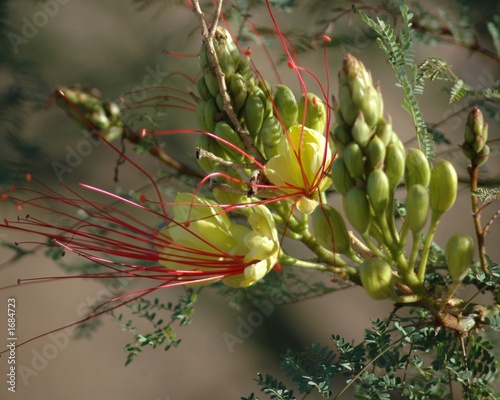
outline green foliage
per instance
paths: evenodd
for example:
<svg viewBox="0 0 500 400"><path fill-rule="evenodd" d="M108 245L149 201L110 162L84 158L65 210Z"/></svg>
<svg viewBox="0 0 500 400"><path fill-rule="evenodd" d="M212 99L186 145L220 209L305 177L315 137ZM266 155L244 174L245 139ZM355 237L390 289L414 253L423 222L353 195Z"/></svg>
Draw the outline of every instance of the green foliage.
<svg viewBox="0 0 500 400"><path fill-rule="evenodd" d="M132 315L143 318L152 324L152 332L139 333L132 320L128 319L122 314L117 315L116 319L121 325L123 330L127 331L133 336L134 341L125 345L124 350L127 354L125 365L130 364L138 354L142 352L144 347L148 347L155 348L164 345L164 351L168 350L172 347L177 347L181 341L174 332L174 324L177 323L181 326L188 325L191 321L191 316L194 311L194 305L197 300L197 295L192 288L187 288L184 296L181 296L176 304L169 302L166 305L156 298L152 301L142 298L127 305L132 311ZM171 312L169 320L163 318L159 313Z"/></svg>
<svg viewBox="0 0 500 400"><path fill-rule="evenodd" d="M306 396L315 391L324 399L336 399L344 395L349 387L354 384L354 399L387 399L398 393L409 399L454 398L449 386L452 381L460 382L465 398L478 399L493 395L498 361L492 351L494 345L482 334L475 334L462 338L448 330L440 329L428 324L426 314L420 313L408 316L400 316L394 313L389 321L376 320L372 322L372 328L366 330L363 342L353 345L340 336L332 336L334 349L316 343L304 351L299 353L289 351L283 355L281 367L284 372L296 385L299 393ZM283 393L292 393L285 385L268 374L264 379L260 373L257 379L264 393L275 395L277 387ZM334 377L339 375L347 377L346 386L338 388L334 386ZM269 397L273 398L291 398L289 397Z"/></svg>
<svg viewBox="0 0 500 400"><path fill-rule="evenodd" d="M417 65L413 63L411 48L412 44L411 38L412 32L412 25L411 20L413 16L406 4L402 4L400 8L403 21L403 27L398 36L393 28L380 19L374 20L365 13L358 9L354 8L355 13L359 15L363 21L375 31L379 37L377 41L379 45L385 53L389 62L392 67L398 81L398 85L402 88L405 94L405 98L402 102L402 106L412 117L420 147L428 159L433 160L435 153L435 145L430 134L427 129L427 125L421 113L419 104L416 98L416 93L422 93L423 89L422 78L424 76Z"/></svg>

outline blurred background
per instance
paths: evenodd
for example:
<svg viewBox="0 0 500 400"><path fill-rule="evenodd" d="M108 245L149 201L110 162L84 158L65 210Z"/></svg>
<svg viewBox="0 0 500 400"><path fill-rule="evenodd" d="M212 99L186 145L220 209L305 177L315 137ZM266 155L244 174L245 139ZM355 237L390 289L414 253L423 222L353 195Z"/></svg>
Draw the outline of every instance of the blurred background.
<svg viewBox="0 0 500 400"><path fill-rule="evenodd" d="M105 99L117 99L127 93L140 97L143 89L166 84L193 91L194 85L180 73L166 78L166 72L180 72L192 78L198 73L197 53L201 42L196 18L184 3L166 8L161 0L143 9L139 6L149 2L81 0L26 1L0 1L4 27L0 71L0 87L3 103L0 113L0 183L20 182L27 171L32 172L41 181L55 188L59 183L55 176L54 162L67 162L68 152L82 141L81 130L58 107L46 107L51 90L60 85L80 84L87 88L98 88ZM144 400L211 399L237 399L259 390L252 380L258 372L282 376L279 370L280 355L288 348L298 351L315 342L326 344L333 333L359 342L371 319L387 317L391 302L373 302L358 287L294 304L275 306L267 316L250 306L237 311L213 290L204 290L197 304L192 324L177 330L182 342L179 347L166 352L159 349L147 349L126 368L123 347L132 337L109 317L102 318L103 323L89 339L74 339L65 331L30 342L16 350L17 385L15 394L8 394L4 384L7 365L4 358L0 359L2 398L36 399L140 399ZM83 308L94 305L111 290L104 284L88 280L64 280L56 282L13 287L0 291L0 307L5 310L8 297L16 297L16 332L20 342L79 319ZM350 35L355 41L329 53L328 61L332 90L336 94L336 77L344 53L350 52L363 61L381 85L387 113L391 114L395 129L409 145L415 145L410 117L400 108L402 91L395 87L392 70L365 27L351 17L345 17L330 27L329 35ZM126 191L144 186L144 178L133 168L121 168L118 183L113 180L117 155L100 143L62 178L66 186L82 182L112 190L119 188ZM416 60L435 54L453 65L455 73L471 84L486 86L500 77L498 63L478 54L450 45L430 46L416 45ZM10 261L14 253L3 247L0 252L0 286L14 285L19 278L62 275L64 271L40 251L15 262ZM468 188L462 184L459 198L452 212L444 216L437 240L443 245L450 232L457 230L473 234ZM284 30L296 27L312 33L323 10L304 2L292 12L278 8L273 11ZM451 118L442 128L451 143L439 148L439 156L454 159L462 179L466 177L466 160L456 146L462 141L465 118L463 114ZM429 84L421 104L424 117L428 122L437 122L457 111L457 106L448 104L448 95L436 84ZM195 126L193 115L166 108L150 119L134 120L134 126L159 129ZM166 150L194 165L193 136L161 139ZM316 73L324 81L325 73L320 45L317 50L300 56L301 63ZM271 83L275 75L263 50L254 44L254 62ZM500 231L498 223L493 225L487 238L492 259L499 260L500 250L497 245ZM252 15L252 21L259 27L271 26L270 14L262 7ZM299 93L299 86L286 65L277 65L283 81ZM128 154L152 171L163 167L146 156L135 156L128 144ZM484 178L499 177L498 154L493 154ZM182 290L169 289L155 295L165 301L175 301ZM1 218L14 218L19 212L3 201L0 207ZM17 233L2 231L0 239L11 242L29 240ZM498 121L490 121L490 140L495 140L498 148ZM282 57L282 50L276 43L268 48L276 61ZM1 311L0 338L6 334L6 319ZM451 1L439 5L452 11L455 3ZM187 57L170 56L166 51L181 53ZM304 279L320 279L314 274L309 274ZM230 337L239 337L238 342L227 342ZM424 6L433 7L432 3L419 2ZM339 199L333 197L332 204L339 204ZM318 91L311 81L311 91Z"/></svg>

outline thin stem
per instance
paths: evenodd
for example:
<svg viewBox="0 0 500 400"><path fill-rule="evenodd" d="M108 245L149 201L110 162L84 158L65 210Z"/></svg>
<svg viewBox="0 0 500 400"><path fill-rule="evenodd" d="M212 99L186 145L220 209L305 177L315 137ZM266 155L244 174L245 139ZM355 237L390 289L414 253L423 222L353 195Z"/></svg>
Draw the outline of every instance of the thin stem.
<svg viewBox="0 0 500 400"><path fill-rule="evenodd" d="M426 270L427 262L434 235L436 231L441 215L441 213L432 212L431 222L422 253L422 254L418 271L418 277L421 283L424 279Z"/></svg>
<svg viewBox="0 0 500 400"><path fill-rule="evenodd" d="M481 212L479 208L479 201L478 197L471 193L471 198L472 213L477 240L478 248L479 259L481 267L483 271L487 272L487 263L485 255L485 251L484 230L481 223ZM472 193L478 188L478 166L473 163L469 167L469 172L471 180L470 184Z"/></svg>

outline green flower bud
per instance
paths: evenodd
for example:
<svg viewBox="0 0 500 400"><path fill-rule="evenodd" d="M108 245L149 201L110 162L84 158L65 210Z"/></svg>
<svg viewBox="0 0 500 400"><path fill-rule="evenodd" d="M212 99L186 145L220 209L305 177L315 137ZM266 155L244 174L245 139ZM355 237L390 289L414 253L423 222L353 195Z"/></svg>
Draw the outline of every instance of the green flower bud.
<svg viewBox="0 0 500 400"><path fill-rule="evenodd" d="M424 153L418 149L414 148L410 149L407 155L405 165L405 171L404 175L406 187L408 188L416 184L419 184L425 187L428 187L430 180L431 173L429 163Z"/></svg>
<svg viewBox="0 0 500 400"><path fill-rule="evenodd" d="M465 128L465 142L470 143L476 152L479 152L487 141L488 137L488 124L484 124L484 119L482 113L478 107L474 107L468 116Z"/></svg>
<svg viewBox="0 0 500 400"><path fill-rule="evenodd" d="M345 164L349 172L353 178L357 179L361 178L364 172L364 156L360 146L356 142L352 142L345 147L343 156Z"/></svg>
<svg viewBox="0 0 500 400"><path fill-rule="evenodd" d="M340 111L347 124L352 125L360 111L364 114L365 121L370 127L374 126L383 115L383 104L379 88L374 86L372 80L371 76L362 63L353 56L347 53L343 61L343 67L339 74L339 95Z"/></svg>
<svg viewBox="0 0 500 400"><path fill-rule="evenodd" d="M274 101L277 112L287 130L289 127L297 123L297 121L299 110L295 97L291 89L284 85L277 85L276 90L274 97Z"/></svg>
<svg viewBox="0 0 500 400"><path fill-rule="evenodd" d="M263 121L262 127L259 133L260 142L262 143L262 147L268 160L276 155L278 151L277 147L284 133L282 126L278 118L274 116L270 116Z"/></svg>
<svg viewBox="0 0 500 400"><path fill-rule="evenodd" d="M198 102L196 112L196 116L199 128L204 131L209 131L209 125L206 123L205 119L205 115L206 101L202 100Z"/></svg>
<svg viewBox="0 0 500 400"><path fill-rule="evenodd" d="M271 86L269 82L263 79L259 79L257 82L258 88L262 90L257 92L261 98L264 104L264 119L272 115L274 111L273 105L273 101L271 99L272 94L272 90Z"/></svg>
<svg viewBox="0 0 500 400"><path fill-rule="evenodd" d="M350 189L355 185L355 181L351 176L345 165L343 157L337 157L333 163L331 171L332 179L335 188L344 198Z"/></svg>
<svg viewBox="0 0 500 400"><path fill-rule="evenodd" d="M355 186L350 189L345 197L343 197L343 205L345 213L349 221L356 231L362 234L366 232L368 229L370 221L370 206L364 190L359 187Z"/></svg>
<svg viewBox="0 0 500 400"><path fill-rule="evenodd" d="M205 123L207 127L206 131L210 132L214 132L216 122L219 111L216 104L215 99L211 99L205 102L205 106L204 113Z"/></svg>
<svg viewBox="0 0 500 400"><path fill-rule="evenodd" d="M449 238L446 247L445 253L448 266L449 272L453 280L460 282L466 276L472 261L474 249L474 242L471 236L464 234L455 234Z"/></svg>
<svg viewBox="0 0 500 400"><path fill-rule="evenodd" d="M366 123L370 126L376 125L378 120L383 117L383 102L379 90L370 88L367 92L367 97L363 101L360 108L365 117Z"/></svg>
<svg viewBox="0 0 500 400"><path fill-rule="evenodd" d="M214 72L211 71L206 69L204 72L205 83L212 97L216 97L219 92L219 88L218 86L217 79Z"/></svg>
<svg viewBox="0 0 500 400"><path fill-rule="evenodd" d="M212 96L206 84L204 76L201 76L197 83L197 89L200 96L203 100L208 100L213 97Z"/></svg>
<svg viewBox="0 0 500 400"><path fill-rule="evenodd" d="M367 181L367 186L366 188L368 197L371 205L376 215L382 215L387 207L389 198L389 182L387 176L382 169L374 169L369 175Z"/></svg>
<svg viewBox="0 0 500 400"><path fill-rule="evenodd" d="M254 86L249 94L248 94L243 111L244 111L245 124L251 136L255 138L258 134L262 126L264 120L265 114L265 104L262 99L262 91L259 87Z"/></svg>
<svg viewBox="0 0 500 400"><path fill-rule="evenodd" d="M422 231L426 223L429 209L429 196L427 188L420 184L414 184L408 188L406 200L406 217L410 231L415 235L416 235Z"/></svg>
<svg viewBox="0 0 500 400"><path fill-rule="evenodd" d="M337 124L334 129L333 132L333 136L335 143L339 142L345 146L352 142L353 138L350 132L350 128L348 126Z"/></svg>
<svg viewBox="0 0 500 400"><path fill-rule="evenodd" d="M302 96L299 104L298 111L298 123L300 124L304 123L305 126L316 131L324 134L325 132L327 116L326 109L324 103L319 96L308 92L306 96ZM304 112L306 113L304 122Z"/></svg>
<svg viewBox="0 0 500 400"><path fill-rule="evenodd" d="M336 253L348 255L352 252L351 245L351 240L342 216L335 208L325 205L321 207L317 207L311 216L312 227L315 236L320 245Z"/></svg>
<svg viewBox="0 0 500 400"><path fill-rule="evenodd" d="M244 145L237 132L227 123L223 121L218 121L215 125L214 133L219 137L225 140L240 149L244 149ZM242 162L244 161L244 155L236 149L220 141L219 142L220 146L224 149L231 158L231 161Z"/></svg>
<svg viewBox="0 0 500 400"><path fill-rule="evenodd" d="M431 175L429 187L430 205L431 209L439 215L450 209L454 203L457 195L457 188L458 180L456 170L450 162L446 160L441 160L435 165Z"/></svg>
<svg viewBox="0 0 500 400"><path fill-rule="evenodd" d="M388 178L389 182L389 190L393 192L401 180L404 174L405 164L405 154L401 150L400 146L391 142L386 149L386 153L384 170Z"/></svg>
<svg viewBox="0 0 500 400"><path fill-rule="evenodd" d="M230 79L237 69L241 60L241 56L237 47L233 39L227 30L221 26L217 26L213 43L214 47L220 67L226 79Z"/></svg>
<svg viewBox="0 0 500 400"><path fill-rule="evenodd" d="M340 84L339 91L339 112L342 118L348 126L352 126L354 123L360 110L353 105L351 97L351 93L349 87L345 84Z"/></svg>
<svg viewBox="0 0 500 400"><path fill-rule="evenodd" d="M383 167L386 154L386 147L383 142L378 136L374 136L370 142L366 151L369 169L372 170Z"/></svg>
<svg viewBox="0 0 500 400"><path fill-rule="evenodd" d="M477 153L474 159L475 164L478 166L482 165L485 161L486 162L489 157L490 151L490 149L488 145L484 145L480 152Z"/></svg>
<svg viewBox="0 0 500 400"><path fill-rule="evenodd" d="M365 120L363 113L360 112L357 117L352 128L351 133L354 140L363 148L367 145L373 135L372 129L368 126Z"/></svg>
<svg viewBox="0 0 500 400"><path fill-rule="evenodd" d="M378 259L370 259L364 261L360 268L360 278L364 289L371 298L378 300L389 298L395 294L392 269L385 261Z"/></svg>
<svg viewBox="0 0 500 400"><path fill-rule="evenodd" d="M390 142L392 138L393 133L392 126L392 122L390 117L388 117L387 122L385 119L381 118L378 120L375 131L376 136L377 136L381 139L384 144L384 146L387 146Z"/></svg>
<svg viewBox="0 0 500 400"><path fill-rule="evenodd" d="M248 92L246 83L241 74L235 73L232 77L229 83L228 90L230 95L233 108L237 114L243 107L247 98Z"/></svg>

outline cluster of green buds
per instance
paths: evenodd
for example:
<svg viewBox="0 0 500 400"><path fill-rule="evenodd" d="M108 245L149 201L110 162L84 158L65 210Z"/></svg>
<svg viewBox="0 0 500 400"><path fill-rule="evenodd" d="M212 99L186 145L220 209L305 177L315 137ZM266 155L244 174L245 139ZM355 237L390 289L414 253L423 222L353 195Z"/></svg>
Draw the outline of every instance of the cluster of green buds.
<svg viewBox="0 0 500 400"><path fill-rule="evenodd" d="M343 62L343 67L339 75L339 98L335 105L336 124L332 136L338 155L332 166L332 180L337 191L343 196L346 215L353 227L361 234L367 234L372 221L376 220L382 230L388 230L387 219L392 213L393 192L403 177L405 162L405 148L397 134L393 131L391 121L383 117L383 102L379 88L373 84L371 76L362 63L351 55L347 55Z"/></svg>
<svg viewBox="0 0 500 400"><path fill-rule="evenodd" d="M213 65L207 42L202 45L199 58L202 75L198 81L197 87L200 98L197 105L197 118L199 127L204 131L211 133L223 140L218 140L207 135L200 135L198 143L199 147L225 160L236 162L244 162L244 157L239 149L248 152L240 135L245 134L249 136L251 143L260 153L266 161L277 155L279 142L289 128L298 123L320 132L324 132L326 125L326 110L323 102L313 94L304 95L298 102L290 88L285 85L277 85L274 90L268 82L254 73L249 56L242 54L231 35L225 28L218 26L214 34L213 43L218 66ZM216 73L216 68L220 68L232 109L243 129L240 133L228 114ZM207 174L218 167L213 161L201 158L198 163Z"/></svg>
<svg viewBox="0 0 500 400"><path fill-rule="evenodd" d="M69 87L58 87L52 94L51 98L60 107L65 110L70 117L84 128L88 129L91 127L101 133L106 140L111 141L120 137L123 135L123 126L120 109L119 105L115 102L102 100L99 92L95 89L89 90L77 85Z"/></svg>
<svg viewBox="0 0 500 400"><path fill-rule="evenodd" d="M361 236L365 244L377 258L377 262L370 259L363 261L360 271L360 278L368 294L376 299L396 296L394 275L398 277L415 292L423 293L423 283L426 263L435 230L442 215L452 207L457 193L457 174L452 164L444 159L437 162L432 170L424 153L418 149L406 150L398 135L393 131L390 117L383 117L383 102L379 87L373 84L371 76L362 63L351 55L346 55L339 75L339 97L334 105L336 121L332 136L338 156L332 164L331 175L335 189L342 195L343 205L346 216L352 226ZM397 228L394 212L394 202L395 190L403 180L406 191L406 217L401 229ZM338 235L335 251L341 250L352 255L352 249L343 245L345 234L338 226L334 229ZM409 231L413 235L413 246L408 260L403 253ZM430 214L431 220L424 247L420 250L421 242L420 236L428 222ZM322 216L329 216L331 227L335 222L337 212L322 212ZM420 253L421 260L417 269L417 258Z"/></svg>
<svg viewBox="0 0 500 400"><path fill-rule="evenodd" d="M464 154L471 162L475 166L479 166L488 160L490 149L486 143L488 138L488 126L485 122L481 111L476 107L474 107L468 116L465 128L465 140L461 147Z"/></svg>

